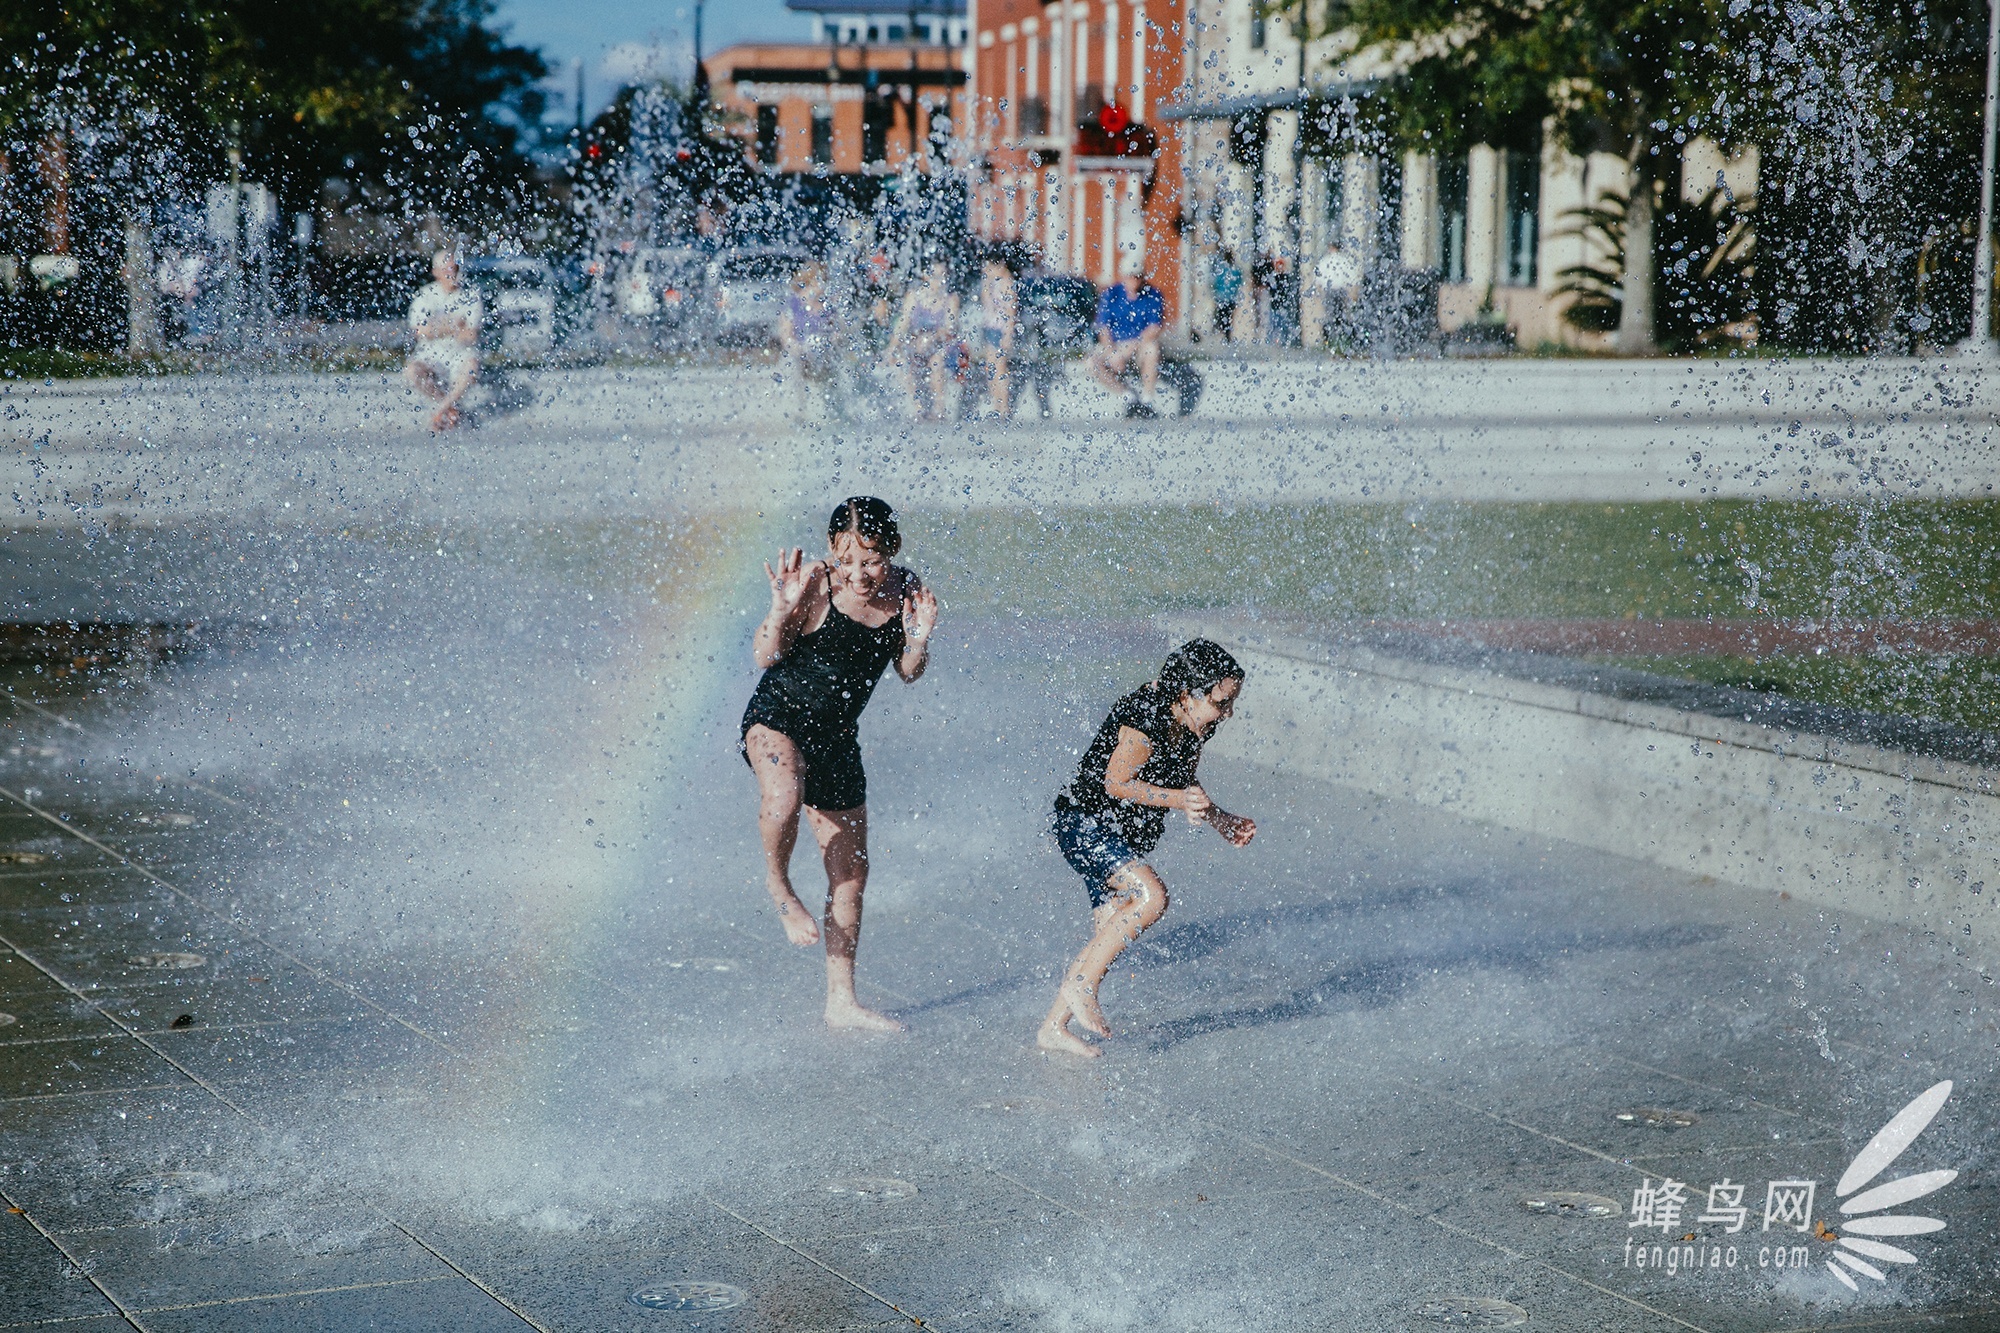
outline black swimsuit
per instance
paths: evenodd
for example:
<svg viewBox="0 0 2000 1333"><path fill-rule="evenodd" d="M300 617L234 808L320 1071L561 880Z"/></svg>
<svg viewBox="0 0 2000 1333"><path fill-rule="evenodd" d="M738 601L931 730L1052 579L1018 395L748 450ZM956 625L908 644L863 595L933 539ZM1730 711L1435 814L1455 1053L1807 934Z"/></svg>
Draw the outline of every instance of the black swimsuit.
<svg viewBox="0 0 2000 1333"><path fill-rule="evenodd" d="M759 724L789 737L798 746L804 768L804 804L823 810L847 810L866 804L866 780L858 744L858 720L885 668L904 652L905 642L901 611L881 627L870 628L843 614L830 600L826 617L817 629L800 637L782 659L764 673L743 714L741 736Z"/></svg>

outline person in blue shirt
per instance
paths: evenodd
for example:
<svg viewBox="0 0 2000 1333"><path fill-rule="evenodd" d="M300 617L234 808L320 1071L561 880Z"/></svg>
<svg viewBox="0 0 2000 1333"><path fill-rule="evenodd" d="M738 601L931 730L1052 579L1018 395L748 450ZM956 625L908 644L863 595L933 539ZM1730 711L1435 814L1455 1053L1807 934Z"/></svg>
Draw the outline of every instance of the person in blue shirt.
<svg viewBox="0 0 2000 1333"><path fill-rule="evenodd" d="M1121 281L1101 294L1093 324L1098 345L1091 359L1091 373L1108 391L1125 399L1129 408L1135 401L1120 379L1123 373L1136 359L1142 387L1137 401L1149 409L1155 408L1164 317L1164 301L1160 290L1145 281L1142 262L1132 255L1121 265Z"/></svg>

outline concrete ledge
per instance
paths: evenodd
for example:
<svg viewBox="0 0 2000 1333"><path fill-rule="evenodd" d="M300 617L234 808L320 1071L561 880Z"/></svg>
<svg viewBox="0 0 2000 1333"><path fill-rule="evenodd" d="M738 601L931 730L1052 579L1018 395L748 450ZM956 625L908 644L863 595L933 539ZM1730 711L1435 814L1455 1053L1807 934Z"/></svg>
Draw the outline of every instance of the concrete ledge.
<svg viewBox="0 0 2000 1333"><path fill-rule="evenodd" d="M1798 728L1796 716L1768 722L1757 718L1759 696L1708 690L1732 714L1671 706L1563 681L1530 679L1481 665L1432 660L1241 616L1174 617L1173 632L1206 634L1235 652L1250 674L1235 723L1218 734L1215 753L1548 836L1950 937L1985 968L2000 966L2000 769Z"/></svg>

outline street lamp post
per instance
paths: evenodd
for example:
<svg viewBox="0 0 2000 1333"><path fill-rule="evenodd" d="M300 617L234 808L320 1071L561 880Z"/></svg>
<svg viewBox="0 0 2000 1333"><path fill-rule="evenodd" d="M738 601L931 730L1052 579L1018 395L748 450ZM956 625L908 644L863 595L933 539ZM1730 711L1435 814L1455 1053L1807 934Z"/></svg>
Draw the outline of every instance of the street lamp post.
<svg viewBox="0 0 2000 1333"><path fill-rule="evenodd" d="M1992 240L1996 136L1996 105L2000 103L2000 0L1989 0L1989 37L1985 96L1980 215L1976 240L1976 264L1971 327L1966 350L1976 355L1992 355L1995 351L1992 330L1992 296L1994 281L1994 264Z"/></svg>

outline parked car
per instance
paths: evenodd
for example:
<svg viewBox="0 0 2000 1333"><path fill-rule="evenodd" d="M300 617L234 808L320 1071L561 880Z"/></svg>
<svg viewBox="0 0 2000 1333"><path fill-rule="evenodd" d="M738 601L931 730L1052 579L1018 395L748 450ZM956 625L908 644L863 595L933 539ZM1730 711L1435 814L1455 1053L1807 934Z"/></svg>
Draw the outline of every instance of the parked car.
<svg viewBox="0 0 2000 1333"><path fill-rule="evenodd" d="M642 248L634 252L620 279L616 293L619 312L633 319L652 321L676 328L693 322L701 308L701 297L707 286L704 270L707 253L692 246Z"/></svg>
<svg viewBox="0 0 2000 1333"><path fill-rule="evenodd" d="M723 252L708 264L708 280L713 324L719 338L775 339L791 279L811 257L799 251L775 248L744 248Z"/></svg>
<svg viewBox="0 0 2000 1333"><path fill-rule="evenodd" d="M554 347L556 331L557 284L553 269L542 259L525 256L490 256L470 259L464 266L464 279L479 292L486 308L483 344L508 356L542 355Z"/></svg>

